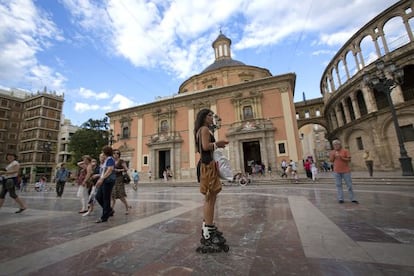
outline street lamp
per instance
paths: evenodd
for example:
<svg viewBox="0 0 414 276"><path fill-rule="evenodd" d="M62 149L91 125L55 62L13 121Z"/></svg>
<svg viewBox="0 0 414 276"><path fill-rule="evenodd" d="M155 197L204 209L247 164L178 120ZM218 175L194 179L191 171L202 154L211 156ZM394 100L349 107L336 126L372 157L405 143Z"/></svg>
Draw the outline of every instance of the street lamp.
<svg viewBox="0 0 414 276"><path fill-rule="evenodd" d="M102 134L103 139L108 139L108 145L111 146L113 145L113 143L119 140L120 134L117 134L117 140L114 139L115 137L113 133L113 129L110 129L106 134L106 132Z"/></svg>
<svg viewBox="0 0 414 276"><path fill-rule="evenodd" d="M50 155L52 148L52 143L49 141L47 141L43 143L43 149L46 153L47 154L46 159L46 164L45 173L47 176L48 167L50 159ZM52 168L50 171L50 176L49 180L51 181L52 173ZM47 134L47 139L50 139L51 137L50 133Z"/></svg>
<svg viewBox="0 0 414 276"><path fill-rule="evenodd" d="M412 158L409 157L405 148L403 136L401 131L393 102L392 103L391 93L394 88L399 85L402 84L404 73L403 69L399 68L393 63L385 64L383 60L378 60L375 64L377 69L376 73L372 75L366 74L363 78L365 84L370 87L380 92L384 93L387 98L390 107L396 133L399 145L400 151L400 157L399 159L402 171L402 176L413 176L414 174L412 163ZM386 77L387 72L391 78Z"/></svg>

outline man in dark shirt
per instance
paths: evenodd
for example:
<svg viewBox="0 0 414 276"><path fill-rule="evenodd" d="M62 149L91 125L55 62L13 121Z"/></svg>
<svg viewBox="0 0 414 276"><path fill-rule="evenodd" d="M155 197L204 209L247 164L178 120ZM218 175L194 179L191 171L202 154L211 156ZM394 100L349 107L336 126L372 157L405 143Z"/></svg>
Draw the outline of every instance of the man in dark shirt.
<svg viewBox="0 0 414 276"><path fill-rule="evenodd" d="M56 178L55 176L56 182L56 189L57 197L62 197L62 196L64 189L65 184L69 176L69 171L65 168L65 164L63 163L62 163L60 168L56 173Z"/></svg>

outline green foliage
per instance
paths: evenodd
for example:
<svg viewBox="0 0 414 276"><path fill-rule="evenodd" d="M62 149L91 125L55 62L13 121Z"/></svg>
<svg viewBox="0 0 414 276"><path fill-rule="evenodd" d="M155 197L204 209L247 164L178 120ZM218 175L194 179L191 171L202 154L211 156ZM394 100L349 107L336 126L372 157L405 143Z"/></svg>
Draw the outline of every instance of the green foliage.
<svg viewBox="0 0 414 276"><path fill-rule="evenodd" d="M104 118L99 120L95 120L91 118L86 122L81 125L81 128L91 129L98 130L108 130L109 123L108 122L108 117L104 117Z"/></svg>
<svg viewBox="0 0 414 276"><path fill-rule="evenodd" d="M108 118L106 117L101 120L97 120L89 119L88 121L81 125L81 128L73 134L70 140L69 145L69 151L73 152L72 159L72 164L76 164L80 160L83 155L89 155L93 158L99 159L98 158L103 146L107 145L108 141L107 139L108 135L107 133L108 125Z"/></svg>

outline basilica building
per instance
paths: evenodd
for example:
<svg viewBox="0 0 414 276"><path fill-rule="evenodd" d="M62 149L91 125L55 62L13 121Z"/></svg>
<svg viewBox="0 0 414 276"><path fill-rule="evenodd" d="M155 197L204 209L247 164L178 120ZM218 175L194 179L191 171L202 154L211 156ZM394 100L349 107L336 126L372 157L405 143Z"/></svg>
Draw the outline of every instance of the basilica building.
<svg viewBox="0 0 414 276"><path fill-rule="evenodd" d="M283 159L288 160L301 161L302 157L294 104L293 103L296 75L292 73L274 76L267 69L245 64L232 58L231 51L231 40L221 33L212 44L215 61L197 75L192 76L181 84L177 93L170 97L162 98L153 102L125 109L107 113L114 138L113 147L121 150L122 158L127 161L130 169L139 171L144 179L151 173L153 179L162 178L164 169L169 169L176 180L196 180L196 167L199 157L196 152L193 129L197 112L205 107L216 113L217 128L214 133L216 139L225 139L230 142L224 150L231 163L234 172L250 172L253 164L265 166L266 170L269 166L274 170L278 167Z"/></svg>

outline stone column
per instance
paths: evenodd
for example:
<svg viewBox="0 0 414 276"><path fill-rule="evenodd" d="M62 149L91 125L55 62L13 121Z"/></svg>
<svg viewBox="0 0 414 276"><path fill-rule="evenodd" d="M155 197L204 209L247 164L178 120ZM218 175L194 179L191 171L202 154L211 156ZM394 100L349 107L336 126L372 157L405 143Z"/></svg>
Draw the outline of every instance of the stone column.
<svg viewBox="0 0 414 276"><path fill-rule="evenodd" d="M389 52L389 49L387 43L387 42L383 33L381 29L379 34L381 38L383 45L385 53L386 54L390 53ZM380 57L381 57L381 55L377 56Z"/></svg>
<svg viewBox="0 0 414 276"><path fill-rule="evenodd" d="M344 125L344 119L342 115L341 111L338 104L337 106L336 104L335 109L336 116L338 123L338 127L340 127Z"/></svg>
<svg viewBox="0 0 414 276"><path fill-rule="evenodd" d="M408 36L411 42L413 42L414 41L414 37L413 33L411 29L411 27L408 21L408 18L403 18L403 22L405 26Z"/></svg>
<svg viewBox="0 0 414 276"><path fill-rule="evenodd" d="M346 60L344 57L343 62L344 66L347 77L347 81L348 80L350 79L350 75Z"/></svg>
<svg viewBox="0 0 414 276"><path fill-rule="evenodd" d="M391 92L391 97L394 104L396 105L404 102L404 98L402 90L400 85L397 85Z"/></svg>
<svg viewBox="0 0 414 276"><path fill-rule="evenodd" d="M357 53L359 57L360 61L360 67L358 68L364 68L365 66L364 58L363 57L362 52L358 47L358 53Z"/></svg>
<svg viewBox="0 0 414 276"><path fill-rule="evenodd" d="M334 84L333 79L331 74L328 75L329 79L330 87L331 89L330 90L332 94L335 90L336 92L336 88Z"/></svg>
<svg viewBox="0 0 414 276"><path fill-rule="evenodd" d="M358 72L360 69L360 63L358 59L358 53L354 53L353 51L354 60L355 58L355 63L357 67L358 68L356 68Z"/></svg>
<svg viewBox="0 0 414 276"><path fill-rule="evenodd" d="M342 84L341 79L339 73L338 67L336 65L335 70L338 82L338 86L339 88Z"/></svg>
<svg viewBox="0 0 414 276"><path fill-rule="evenodd" d="M375 47L377 55L377 57L381 57L381 53L380 48L378 44L378 39L377 41L378 36L375 36L373 39L373 40Z"/></svg>
<svg viewBox="0 0 414 276"><path fill-rule="evenodd" d="M341 99L341 104L342 104L345 115L345 119L346 123L350 123L351 121L350 111L347 103L345 99L343 99L342 101Z"/></svg>
<svg viewBox="0 0 414 276"><path fill-rule="evenodd" d="M351 100L353 108L355 114L355 118L358 119L362 116L361 115L358 103L357 102L356 96L356 92L352 92L350 95Z"/></svg>
<svg viewBox="0 0 414 276"><path fill-rule="evenodd" d="M365 86L364 85L361 89L363 93L362 92L367 109L368 113L370 113L378 111L378 107L377 107L375 99L372 91L369 87Z"/></svg>
<svg viewBox="0 0 414 276"><path fill-rule="evenodd" d="M338 128L338 123L335 112L333 110L331 113L330 111L331 124L332 130Z"/></svg>

